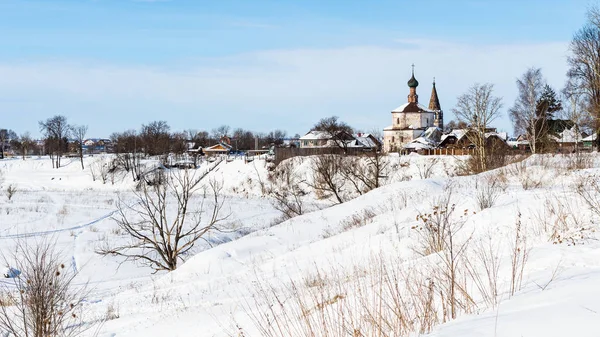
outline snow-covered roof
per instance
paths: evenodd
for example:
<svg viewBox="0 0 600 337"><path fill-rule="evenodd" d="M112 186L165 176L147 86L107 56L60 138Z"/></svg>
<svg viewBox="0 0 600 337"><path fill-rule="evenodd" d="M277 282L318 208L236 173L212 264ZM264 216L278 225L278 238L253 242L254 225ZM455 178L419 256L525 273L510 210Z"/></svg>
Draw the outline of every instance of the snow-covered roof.
<svg viewBox="0 0 600 337"><path fill-rule="evenodd" d="M302 140L329 139L333 138L329 132L325 131L320 131L312 130L303 136L298 139Z"/></svg>
<svg viewBox="0 0 600 337"><path fill-rule="evenodd" d="M456 137L458 141L459 140L462 139L467 133L468 130L466 129L453 129L450 133L443 135L442 134L441 141L442 141L446 139L447 137L452 136Z"/></svg>
<svg viewBox="0 0 600 337"><path fill-rule="evenodd" d="M595 141L597 139L597 135L598 134L594 133L593 134L582 139L582 141Z"/></svg>
<svg viewBox="0 0 600 337"><path fill-rule="evenodd" d="M409 143L403 146L406 149L413 149L417 150L422 149L434 149L436 145L433 145L427 142L424 138L420 137L415 139Z"/></svg>
<svg viewBox="0 0 600 337"><path fill-rule="evenodd" d="M354 135L357 145L360 144L364 147L371 148L375 148L379 146L373 139L370 134L361 134L360 136L356 135Z"/></svg>
<svg viewBox="0 0 600 337"><path fill-rule="evenodd" d="M391 111L394 112L405 112L406 108L412 105L415 105L415 103L406 103L402 105ZM433 113L433 111L422 105L417 103L416 105L418 108L420 110L424 112L429 112ZM410 112L418 112L416 111L412 111L412 108Z"/></svg>
<svg viewBox="0 0 600 337"><path fill-rule="evenodd" d="M557 136L559 137L553 137L554 140L559 143L572 143L581 142L584 138L581 132L577 132L575 127L572 127L574 128L562 130L564 131Z"/></svg>

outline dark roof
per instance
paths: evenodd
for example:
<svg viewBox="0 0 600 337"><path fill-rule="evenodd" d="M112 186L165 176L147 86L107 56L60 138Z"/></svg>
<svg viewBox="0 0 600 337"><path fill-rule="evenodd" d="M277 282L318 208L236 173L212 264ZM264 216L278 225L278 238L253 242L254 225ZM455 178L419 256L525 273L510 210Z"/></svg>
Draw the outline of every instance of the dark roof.
<svg viewBox="0 0 600 337"><path fill-rule="evenodd" d="M407 103L409 104L404 108L402 112L421 112L425 111L417 104L419 103L412 102L411 103Z"/></svg>
<svg viewBox="0 0 600 337"><path fill-rule="evenodd" d="M435 84L435 80L434 79L433 85L432 92L429 104L428 109L436 111L440 111L442 109L441 108L437 92Z"/></svg>

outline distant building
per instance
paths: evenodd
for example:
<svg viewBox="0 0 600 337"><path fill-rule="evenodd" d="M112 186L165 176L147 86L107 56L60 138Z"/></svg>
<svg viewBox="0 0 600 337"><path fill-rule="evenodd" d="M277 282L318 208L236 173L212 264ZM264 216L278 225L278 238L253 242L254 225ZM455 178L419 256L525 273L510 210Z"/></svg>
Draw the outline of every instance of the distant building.
<svg viewBox="0 0 600 337"><path fill-rule="evenodd" d="M384 148L386 152L400 151L404 145L408 144L422 135L424 131L431 127L436 127L443 130L443 112L441 108L434 79L430 101L428 107L419 104L418 97L416 89L419 84L414 75L414 65L413 67L412 76L408 82L409 91L408 102L393 110L392 111L392 125L384 129Z"/></svg>
<svg viewBox="0 0 600 337"><path fill-rule="evenodd" d="M311 130L303 136L299 138L300 144L300 148L319 148L334 147L343 146L348 143L354 140L354 138L351 134L341 131L334 135L327 131Z"/></svg>
<svg viewBox="0 0 600 337"><path fill-rule="evenodd" d="M102 138L90 138L84 140L82 148L84 153L91 154L107 152L113 152L113 144L110 139Z"/></svg>

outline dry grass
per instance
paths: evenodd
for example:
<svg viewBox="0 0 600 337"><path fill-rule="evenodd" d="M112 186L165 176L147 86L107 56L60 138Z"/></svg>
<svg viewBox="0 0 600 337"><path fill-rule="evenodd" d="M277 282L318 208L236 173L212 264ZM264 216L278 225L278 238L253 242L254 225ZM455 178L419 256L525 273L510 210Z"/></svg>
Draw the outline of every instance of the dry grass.
<svg viewBox="0 0 600 337"><path fill-rule="evenodd" d="M507 184L506 177L501 173L495 175L490 175L479 177L476 181L476 198L477 204L480 210L482 210L493 207L500 196L507 188Z"/></svg>

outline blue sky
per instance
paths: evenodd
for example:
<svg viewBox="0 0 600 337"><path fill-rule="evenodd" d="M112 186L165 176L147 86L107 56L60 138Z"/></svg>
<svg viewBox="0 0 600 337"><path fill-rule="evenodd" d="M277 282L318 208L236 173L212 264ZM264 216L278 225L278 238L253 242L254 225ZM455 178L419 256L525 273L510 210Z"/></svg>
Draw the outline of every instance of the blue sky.
<svg viewBox="0 0 600 337"><path fill-rule="evenodd" d="M282 128L290 134L303 133L321 117L336 115L362 131L382 129L391 123L390 111L406 101L410 64L415 63L421 103L428 103L432 80L435 75L446 122L454 117L451 111L457 97L475 82L496 84L496 94L504 99L504 112L512 105L516 92L514 81L527 67L540 66L550 84L559 90L564 84L569 40L584 21L588 1L527 0L415 1L294 1L276 0L238 1L129 0L34 1L0 0L0 127L38 134L37 121L62 113L72 123L89 125L89 136L104 137L115 131L135 129L153 120L167 120L173 130L211 129L222 124L262 131ZM508 117L503 117L495 123L501 130L512 131Z"/></svg>

